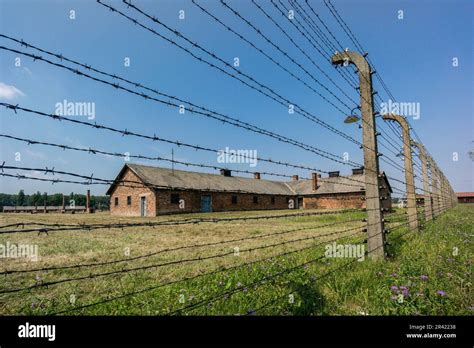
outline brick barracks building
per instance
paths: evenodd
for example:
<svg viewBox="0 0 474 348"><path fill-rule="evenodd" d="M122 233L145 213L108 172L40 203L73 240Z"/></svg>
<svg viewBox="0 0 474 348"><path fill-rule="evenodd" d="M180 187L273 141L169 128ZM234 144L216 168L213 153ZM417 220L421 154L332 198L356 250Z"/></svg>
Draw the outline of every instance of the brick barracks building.
<svg viewBox="0 0 474 348"><path fill-rule="evenodd" d="M288 182L264 180L260 178L260 173L255 173L253 178L233 177L230 170L221 170L221 174L209 174L133 164L126 164L119 173L114 184L106 191L110 198L110 207L111 215L122 216L155 216L163 214L179 213L285 209L337 209L364 208L365 180L363 169L354 169L351 176L340 176L338 172L331 172L328 178L322 178L314 172L311 179L300 180L296 175ZM391 210L391 196L392 190L384 173L382 185L383 207ZM119 181L124 181L123 186Z"/></svg>
<svg viewBox="0 0 474 348"><path fill-rule="evenodd" d="M455 194L457 195L458 203L474 203L474 192L459 192Z"/></svg>

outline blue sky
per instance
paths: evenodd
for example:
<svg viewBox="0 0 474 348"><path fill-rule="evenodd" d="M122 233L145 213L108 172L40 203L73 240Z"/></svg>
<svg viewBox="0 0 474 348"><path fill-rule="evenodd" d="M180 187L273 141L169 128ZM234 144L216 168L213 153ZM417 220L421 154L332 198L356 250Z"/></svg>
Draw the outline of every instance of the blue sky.
<svg viewBox="0 0 474 348"><path fill-rule="evenodd" d="M289 115L287 109L216 70L196 60L177 48L92 1L34 1L0 0L0 29L1 33L140 83L341 156L347 151L350 160L363 163L362 152L358 146L295 114ZM467 153L474 148L473 119L473 1L449 0L418 1L332 0L334 5L366 50L397 101L420 103L420 119L411 119L412 126L457 191L474 191L472 161ZM95 121L100 124L218 149L224 148L257 150L258 156L349 174L352 166L335 162L270 138L186 112L183 116L177 110L84 78L45 63L0 49L0 101L54 114L56 102L95 102ZM337 101L216 0L196 0L200 5L247 38L342 109L343 114L279 68L262 55L222 27L187 0L137 1L133 3L232 64L235 57L239 57L241 70L293 101L332 126L361 141L361 130L355 125L342 123L350 110ZM37 140L114 152L169 157L173 148L176 159L219 166L217 155L115 134L19 112L15 115L2 107L0 121L1 133ZM104 178L114 178L124 163L123 159L62 150L0 138L1 158L7 165L27 167L46 167ZM352 108L356 106L310 63L249 0L228 0L227 2ZM321 56L276 10L269 1L257 0L351 99L359 101L357 92L344 81L327 59ZM0 192L15 193L24 188L26 192L84 192L86 187L68 184L55 184L1 177ZM338 25L322 1L313 0L311 4L345 48L356 49ZM188 47L184 42L119 1L104 1L170 38ZM259 162L256 168L243 164L228 164L228 168L310 176L308 172ZM31 53L39 53L5 39L0 39L0 45ZM402 173L382 162L380 167L394 177L403 178ZM375 78L374 86L384 101L389 99ZM93 194L104 194L107 186L92 186ZM164 162L140 161L151 165L170 166ZM379 118L379 127L394 136ZM130 67L123 66L125 57L130 57ZM179 10L185 10L185 19L179 19ZM16 57L21 57L21 66L15 66ZM21 161L15 161L15 153L21 153ZM453 58L457 58L459 65L453 68ZM70 19L70 10L75 11L75 19ZM453 161L453 153L458 153L458 161ZM194 169L176 165L177 169ZM400 9L404 18L398 19Z"/></svg>

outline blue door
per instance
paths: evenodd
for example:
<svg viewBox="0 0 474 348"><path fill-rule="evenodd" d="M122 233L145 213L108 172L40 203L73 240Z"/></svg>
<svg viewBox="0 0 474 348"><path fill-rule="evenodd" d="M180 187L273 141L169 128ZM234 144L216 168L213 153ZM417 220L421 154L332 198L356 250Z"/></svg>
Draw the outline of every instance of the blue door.
<svg viewBox="0 0 474 348"><path fill-rule="evenodd" d="M212 200L210 195L204 195L202 196L201 197L201 211L204 212L212 212Z"/></svg>

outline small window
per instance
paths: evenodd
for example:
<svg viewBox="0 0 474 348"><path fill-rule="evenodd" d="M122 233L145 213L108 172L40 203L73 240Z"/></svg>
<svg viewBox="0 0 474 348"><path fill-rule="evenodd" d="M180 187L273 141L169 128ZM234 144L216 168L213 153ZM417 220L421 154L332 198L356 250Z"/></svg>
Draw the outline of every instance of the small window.
<svg viewBox="0 0 474 348"><path fill-rule="evenodd" d="M258 204L258 196L253 196L253 202L254 204Z"/></svg>
<svg viewBox="0 0 474 348"><path fill-rule="evenodd" d="M232 195L232 204L237 204L237 196L236 195Z"/></svg>
<svg viewBox="0 0 474 348"><path fill-rule="evenodd" d="M271 204L275 204L275 198L273 195L271 198Z"/></svg>
<svg viewBox="0 0 474 348"><path fill-rule="evenodd" d="M127 205L129 205L130 207L131 203L131 196L127 196Z"/></svg>
<svg viewBox="0 0 474 348"><path fill-rule="evenodd" d="M118 206L119 202L119 201L118 197L115 197L114 204L116 206Z"/></svg>
<svg viewBox="0 0 474 348"><path fill-rule="evenodd" d="M290 202L290 198L288 197L286 197L286 203L289 204Z"/></svg>
<svg viewBox="0 0 474 348"><path fill-rule="evenodd" d="M171 204L179 204L180 198L179 194L171 194Z"/></svg>

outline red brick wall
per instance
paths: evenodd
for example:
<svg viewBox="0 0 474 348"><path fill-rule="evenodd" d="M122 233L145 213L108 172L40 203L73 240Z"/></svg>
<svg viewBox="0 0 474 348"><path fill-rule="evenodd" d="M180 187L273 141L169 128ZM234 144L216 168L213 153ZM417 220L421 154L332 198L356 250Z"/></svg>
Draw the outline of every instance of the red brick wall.
<svg viewBox="0 0 474 348"><path fill-rule="evenodd" d="M474 197L457 197L458 199L458 203L474 203Z"/></svg>
<svg viewBox="0 0 474 348"><path fill-rule="evenodd" d="M212 202L212 211L232 211L255 210L288 209L287 197L295 200L294 196L275 196L275 204L271 204L271 195L235 194L229 193L207 192L185 191L179 191L159 190L157 193L157 200L158 214L177 213L201 212L201 195L210 195ZM171 204L171 193L179 194L180 200L184 200L184 208L180 208L179 204ZM232 204L232 196L237 195L237 204ZM253 203L253 196L258 196L258 204Z"/></svg>
<svg viewBox="0 0 474 348"><path fill-rule="evenodd" d="M355 194L354 193L348 194L340 194L336 196L325 196L303 197L303 209L337 209L341 208L346 209L352 209L350 208L358 209L365 208L365 200L361 199L364 195L363 192Z"/></svg>
<svg viewBox="0 0 474 348"><path fill-rule="evenodd" d="M283 209L289 209L289 205L287 202L287 198L292 199L294 203L296 199L294 196L280 196L264 195L242 194L236 194L237 198L237 204L232 204L232 194L215 194L212 196L213 204L213 211L222 211L231 210L235 211L242 210L260 210ZM254 195L258 197L258 203L253 203L253 199ZM273 205L270 197L275 197L275 202Z"/></svg>
<svg viewBox="0 0 474 348"><path fill-rule="evenodd" d="M200 202L200 197L197 192L189 191L181 191L161 190L156 191L157 203L157 215L161 214L176 213L182 213L199 212ZM179 194L179 199L184 201L184 208L180 208L178 204L171 204L171 193L175 194Z"/></svg>
<svg viewBox="0 0 474 348"><path fill-rule="evenodd" d="M199 212L201 211L201 195L210 195L212 202L212 211L233 211L256 210L289 209L287 199L292 199L296 207L297 198L293 196L260 195L237 193L238 194L211 192L181 191L161 190L157 191L144 187L125 187L117 185L113 191L110 198L110 207L111 215L126 216L140 216L140 197L146 196L147 208L146 216L155 216L161 214ZM311 209L365 208L365 200L361 199L364 195L363 191L359 193L339 194L335 197L325 196L303 197L303 209ZM127 169L121 179L133 181L141 181L131 170ZM184 208L180 208L180 204L171 204L171 193L179 194L180 200L184 200ZM391 208L391 199L382 201L385 208ZM232 204L232 195L237 196L237 204ZM127 205L127 196L131 196L131 205ZM258 203L253 202L253 196L258 196ZM117 196L119 200L119 204L115 207L115 199ZM389 195L388 190L384 189L382 195ZM271 197L275 197L275 204L271 203ZM128 184L131 186L138 186L138 184Z"/></svg>
<svg viewBox="0 0 474 348"><path fill-rule="evenodd" d="M117 185L111 194L110 201L110 211L111 215L124 216L141 216L140 205L140 197L145 196L147 208L146 211L146 216L156 216L156 196L154 191L146 187L138 187L140 184L128 183L126 185L135 187L130 187ZM140 180L131 170L127 169L121 179L139 182ZM131 205L127 205L127 196L131 196ZM119 202L118 206L115 206L115 198L118 197Z"/></svg>
<svg viewBox="0 0 474 348"><path fill-rule="evenodd" d="M362 192L361 193L339 194L336 196L326 196L308 197L304 197L303 202L303 208L306 209L339 209L337 208L346 209L362 209L366 207L365 200L364 198L366 193ZM382 201L382 207L391 210L392 205L391 198L388 192L381 192L382 197L387 195L388 199Z"/></svg>

